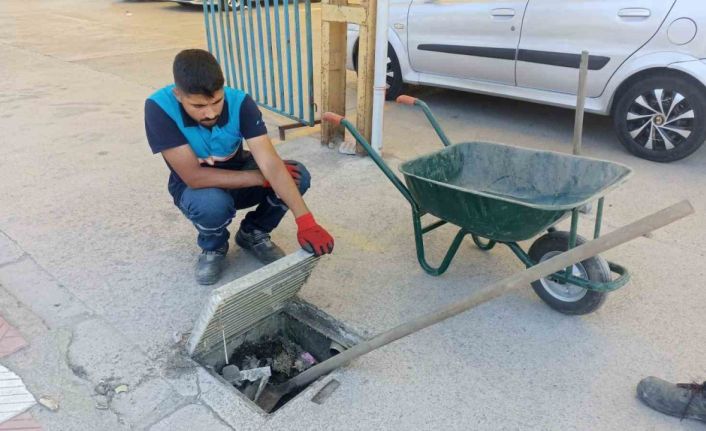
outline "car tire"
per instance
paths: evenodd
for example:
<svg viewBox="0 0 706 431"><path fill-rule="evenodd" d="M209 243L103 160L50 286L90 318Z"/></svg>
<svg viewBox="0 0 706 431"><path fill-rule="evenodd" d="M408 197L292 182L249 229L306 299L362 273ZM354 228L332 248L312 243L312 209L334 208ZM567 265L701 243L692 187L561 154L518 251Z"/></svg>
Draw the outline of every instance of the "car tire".
<svg viewBox="0 0 706 431"><path fill-rule="evenodd" d="M399 60L391 44L388 44L388 48L387 71L385 100L394 100L403 93L404 89L404 81L403 83L401 68ZM356 47L353 57L353 63L354 69L357 74L358 68L358 48Z"/></svg>
<svg viewBox="0 0 706 431"><path fill-rule="evenodd" d="M399 60L392 46L388 43L388 55L386 77L386 82L387 86L385 96L386 100L394 100L403 93L404 87L404 81L403 83L401 68Z"/></svg>
<svg viewBox="0 0 706 431"><path fill-rule="evenodd" d="M629 86L618 99L613 112L614 127L622 144L632 153L639 157L656 162L671 162L685 158L697 150L706 141L706 91L691 80L682 76L670 74L651 75Z"/></svg>

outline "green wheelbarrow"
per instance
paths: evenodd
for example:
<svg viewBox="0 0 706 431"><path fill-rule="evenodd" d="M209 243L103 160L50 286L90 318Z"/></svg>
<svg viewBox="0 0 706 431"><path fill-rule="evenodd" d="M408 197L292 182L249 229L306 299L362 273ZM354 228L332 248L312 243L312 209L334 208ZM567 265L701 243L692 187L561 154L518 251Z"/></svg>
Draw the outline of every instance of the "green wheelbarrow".
<svg viewBox="0 0 706 431"><path fill-rule="evenodd" d="M630 168L616 163L547 151L532 150L494 143L474 142L451 144L427 105L422 100L400 95L397 102L421 107L443 143L444 149L403 163L399 168L406 182L406 187L353 125L339 114L325 113L321 119L345 127L411 205L418 261L427 273L438 277L447 270L463 239L469 235L480 250L489 251L497 244L505 244L528 268L586 241L578 233L579 209L598 199L593 237L600 236L605 194L626 180L632 173ZM629 281L630 275L624 267L596 256L531 284L542 300L559 312L575 315L592 313L602 305L608 292L618 289ZM436 267L429 264L425 256L424 235L448 223L460 227L440 265ZM571 215L571 228L569 232L555 230L555 224ZM518 243L542 234L526 252ZM426 213L440 219L423 227L421 219Z"/></svg>

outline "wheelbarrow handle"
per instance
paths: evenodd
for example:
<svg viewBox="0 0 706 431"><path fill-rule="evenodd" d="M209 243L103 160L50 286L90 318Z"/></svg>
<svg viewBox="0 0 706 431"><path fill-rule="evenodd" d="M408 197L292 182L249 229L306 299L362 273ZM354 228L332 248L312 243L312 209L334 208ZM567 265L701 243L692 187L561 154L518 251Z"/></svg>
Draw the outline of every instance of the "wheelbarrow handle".
<svg viewBox="0 0 706 431"><path fill-rule="evenodd" d="M408 105L415 105L420 107L423 109L424 113L442 142L446 148L452 144L442 129L438 121L431 111L427 104L421 100L407 95L400 95L396 100L397 103Z"/></svg>
<svg viewBox="0 0 706 431"><path fill-rule="evenodd" d="M396 103L408 105L412 106L415 105L418 100L419 99L406 95L401 95L396 99Z"/></svg>
<svg viewBox="0 0 706 431"><path fill-rule="evenodd" d="M408 201L412 207L413 211L420 212L419 206L411 194L408 188L403 184L377 152L372 148L368 142L352 124L341 115L331 112L327 112L322 115L322 120L336 125L340 125L344 126L365 150L375 163L383 172L386 176Z"/></svg>
<svg viewBox="0 0 706 431"><path fill-rule="evenodd" d="M342 115L336 114L332 112L327 112L322 115L322 121L325 121L331 123L335 125L341 125L341 121L345 119Z"/></svg>

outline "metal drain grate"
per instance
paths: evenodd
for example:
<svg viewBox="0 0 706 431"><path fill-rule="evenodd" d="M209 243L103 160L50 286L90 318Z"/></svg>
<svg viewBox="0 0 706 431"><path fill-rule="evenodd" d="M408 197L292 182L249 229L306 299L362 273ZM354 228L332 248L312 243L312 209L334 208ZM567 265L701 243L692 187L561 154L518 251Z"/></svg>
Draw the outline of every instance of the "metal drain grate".
<svg viewBox="0 0 706 431"><path fill-rule="evenodd" d="M251 328L254 324L282 309L287 303L300 289L309 277L319 259L304 250L300 250L294 253L214 290L196 322L188 343L188 351L191 356L208 353L223 343L223 340L239 335Z"/></svg>

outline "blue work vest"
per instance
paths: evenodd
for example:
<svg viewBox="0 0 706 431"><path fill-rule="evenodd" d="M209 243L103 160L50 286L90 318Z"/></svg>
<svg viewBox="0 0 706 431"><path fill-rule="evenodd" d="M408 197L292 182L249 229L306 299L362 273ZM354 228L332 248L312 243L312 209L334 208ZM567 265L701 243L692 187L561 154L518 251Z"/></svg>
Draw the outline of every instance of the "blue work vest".
<svg viewBox="0 0 706 431"><path fill-rule="evenodd" d="M181 106L173 92L175 85L173 84L156 91L149 98L158 104L162 109L176 124L187 140L191 148L200 160L211 157L216 161L224 161L230 159L238 150L242 142L242 136L240 132L239 118L240 107L246 96L244 92L228 87L224 87L224 96L228 111L228 122L223 126L214 125L211 129L204 127L199 124L192 126L185 126Z"/></svg>

